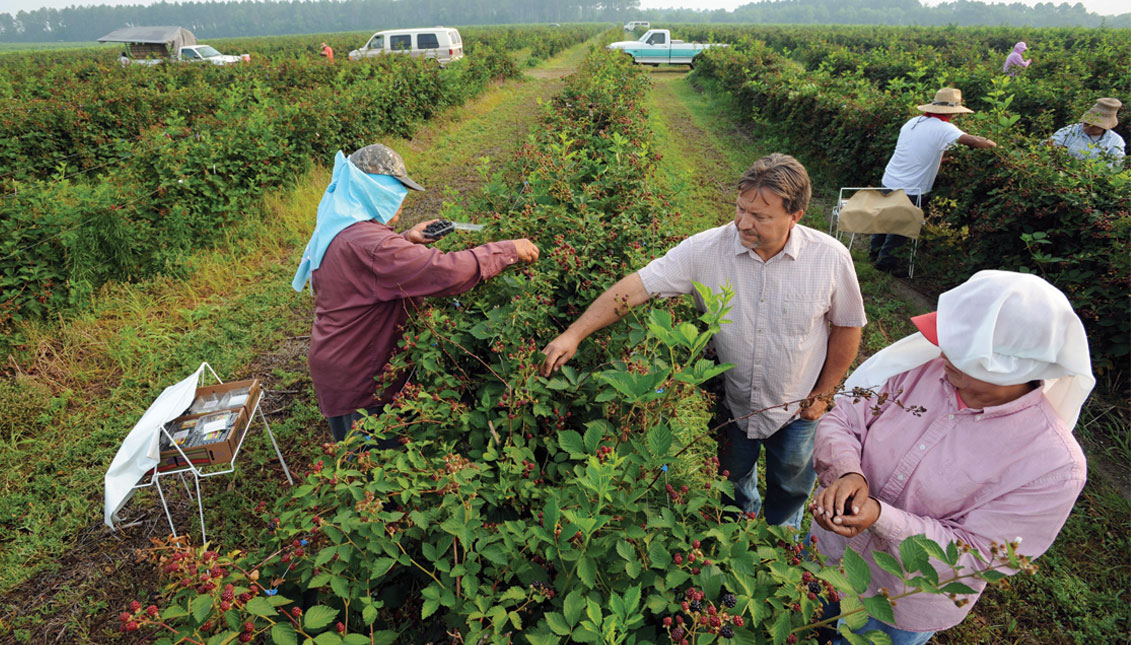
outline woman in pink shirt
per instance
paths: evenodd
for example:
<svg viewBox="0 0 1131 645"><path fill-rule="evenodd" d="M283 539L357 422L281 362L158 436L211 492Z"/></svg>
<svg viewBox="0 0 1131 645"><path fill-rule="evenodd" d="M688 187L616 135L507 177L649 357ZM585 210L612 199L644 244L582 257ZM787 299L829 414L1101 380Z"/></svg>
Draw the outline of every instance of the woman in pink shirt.
<svg viewBox="0 0 1131 645"><path fill-rule="evenodd" d="M1009 55L1008 55L1003 67L1003 72L1008 74L1012 77L1016 76L1018 70L1013 68L1026 68L1031 64L1032 60L1023 58L1023 52L1027 50L1027 44L1024 42L1017 42Z"/></svg>
<svg viewBox="0 0 1131 645"><path fill-rule="evenodd" d="M849 547L864 557L873 573L867 596L886 588L893 596L905 591L901 581L875 564L872 552L883 551L898 557L901 542L920 533L942 545L961 540L990 560L992 544L1021 540L1020 553L1034 559L1048 549L1064 524L1087 478L1084 455L1071 433L1083 403L1094 385L1084 328L1063 293L1036 275L984 270L940 297L937 312L912 319L920 331L875 354L850 376L845 386L875 389L881 396L870 400L843 397L818 426L814 461L820 487L811 506L818 549L835 563ZM922 593L901 598L894 607L895 626L872 619L860 633L875 629L888 633L895 645L921 645L935 632L961 623L986 584L969 580L976 594L960 598L961 605L946 596ZM958 561L967 571L983 566L969 553ZM926 412L916 416L904 406L921 406ZM939 580L951 577L950 568L942 565Z"/></svg>

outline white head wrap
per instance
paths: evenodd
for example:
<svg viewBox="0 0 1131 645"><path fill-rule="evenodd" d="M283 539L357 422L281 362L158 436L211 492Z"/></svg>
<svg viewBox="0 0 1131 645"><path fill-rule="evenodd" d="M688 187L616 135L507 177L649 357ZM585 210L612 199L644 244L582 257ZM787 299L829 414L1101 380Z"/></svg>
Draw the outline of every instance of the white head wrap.
<svg viewBox="0 0 1131 645"><path fill-rule="evenodd" d="M979 271L966 282L939 296L937 320L938 347L919 333L904 338L872 356L848 378L846 388L879 388L890 377L926 363L944 353L957 369L974 378L997 385L1014 385L1034 380L1044 380L1044 392L1058 415L1071 429L1075 426L1081 407L1095 384L1084 327L1064 294L1046 281L1034 275L992 270Z"/></svg>

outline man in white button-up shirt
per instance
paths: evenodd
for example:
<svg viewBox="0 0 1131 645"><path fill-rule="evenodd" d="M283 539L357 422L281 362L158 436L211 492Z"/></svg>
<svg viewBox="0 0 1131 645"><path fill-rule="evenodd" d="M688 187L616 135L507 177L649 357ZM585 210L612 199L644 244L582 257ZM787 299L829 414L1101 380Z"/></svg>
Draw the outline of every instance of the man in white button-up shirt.
<svg viewBox="0 0 1131 645"><path fill-rule="evenodd" d="M626 309L644 303L654 295L665 297L693 293L695 281L718 291L728 283L735 292L730 324L724 325L713 341L720 360L736 365L725 374L725 396L719 400L719 422L734 419L720 430L719 463L735 486L735 505L745 512L762 512L770 523L799 526L804 505L815 481L812 460L816 422L827 406L819 399L800 412L797 405L755 413L766 408L834 392L856 355L866 319L852 260L846 248L829 236L799 224L812 193L809 178L803 166L791 156L776 153L756 161L739 179L734 222L694 235L602 294L577 321L545 347L544 376L570 360L583 338L623 317ZM767 494L764 508L756 486L756 463L763 445L767 454Z"/></svg>

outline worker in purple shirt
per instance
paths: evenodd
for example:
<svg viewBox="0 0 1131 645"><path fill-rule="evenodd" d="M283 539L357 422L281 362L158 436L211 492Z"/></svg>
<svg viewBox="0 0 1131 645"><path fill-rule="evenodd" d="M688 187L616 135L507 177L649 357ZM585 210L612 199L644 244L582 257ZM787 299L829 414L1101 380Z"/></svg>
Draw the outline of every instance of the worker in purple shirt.
<svg viewBox="0 0 1131 645"><path fill-rule="evenodd" d="M1017 552L1032 559L1046 552L1062 528L1087 478L1085 455L1072 435L1081 407L1095 384L1084 326L1061 291L1036 275L987 269L940 296L937 312L911 318L920 331L875 354L850 376L844 387L873 389L879 397L843 397L817 427L814 458L820 489L814 497L812 534L820 551L836 563L849 548L862 555L872 574L866 596L889 591L892 595L904 592L903 583L877 563L874 552L899 557L901 542L919 533L943 546L960 540L989 562L996 544L1018 543ZM935 633L962 623L985 586L984 580L965 580L973 592L955 598L927 593L910 595L893 602L894 623L872 619L858 633L882 630L894 645L922 645ZM971 552L957 560L965 572L985 567ZM940 581L953 576L948 565L937 565Z"/></svg>
<svg viewBox="0 0 1131 645"><path fill-rule="evenodd" d="M1017 42L1012 51L1008 56L1003 66L1003 72L1014 78L1018 72L1018 68L1026 68L1031 64L1032 60L1023 58L1023 54L1028 48L1026 42Z"/></svg>
<svg viewBox="0 0 1131 645"><path fill-rule="evenodd" d="M309 279L315 296L315 316L307 358L320 411L327 418L335 441L342 441L357 420L366 414L377 414L405 384L406 374L380 392L376 380L385 367L401 335L402 327L421 297L460 295L519 261L530 263L538 260L539 250L528 238L494 242L463 251L445 253L426 245L434 241L423 233L432 220L420 222L402 234L394 231L407 190L425 190L408 176L402 158L388 146L373 144L357 150L347 158L340 151L336 156L332 179L319 205L316 225L291 286L300 293Z"/></svg>

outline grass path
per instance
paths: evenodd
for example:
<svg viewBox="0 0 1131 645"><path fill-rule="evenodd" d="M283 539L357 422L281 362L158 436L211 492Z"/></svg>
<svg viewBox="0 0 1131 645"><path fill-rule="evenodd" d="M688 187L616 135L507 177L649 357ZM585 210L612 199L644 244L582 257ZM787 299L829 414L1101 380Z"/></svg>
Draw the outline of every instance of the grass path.
<svg viewBox="0 0 1131 645"><path fill-rule="evenodd" d="M132 527L110 535L102 524L102 477L127 430L161 389L206 360L225 378L259 377L268 389L264 405L293 473L306 471L329 434L315 406L304 359L312 310L309 290L298 296L288 287L297 259L313 225L317 204L328 179L328 169L320 166L286 190L271 195L243 228L227 232L224 243L191 257L183 274L131 285L112 285L103 290L92 310L67 321L24 327L27 350L8 362L16 377L0 383L0 412L14 415L0 430L0 642L74 642L104 642L115 631L116 609L132 598L144 600L156 581L153 567L134 563L133 553L169 531L155 494L139 493L123 511ZM538 101L554 95L589 47L586 43L562 52L519 80L500 83L480 96L423 125L411 140L383 140L401 153L412 176L430 190L406 201L405 223L436 216L446 201L456 205L478 186L481 158L502 159L523 140L539 113ZM259 501L276 499L286 483L264 440L252 432L234 476L204 487L209 535L230 549L259 531L252 508ZM200 539L194 503L174 492L171 507L178 529Z"/></svg>
<svg viewBox="0 0 1131 645"><path fill-rule="evenodd" d="M1087 438L1086 428L1077 430L1090 460L1089 481L1057 541L1038 562L1042 570L1034 577L1014 578L1009 588L995 588L986 592L966 621L932 639L941 645L966 645L972 643L1039 643L1043 645L1126 641L1131 625L1126 602L1121 597L1131 583L1128 530L1131 525L1131 506L1121 492L1119 480L1107 474L1113 467ZM682 68L653 69L652 117L659 150L665 154L660 173L670 188L673 207L688 219L688 231L721 224L732 218L734 193L738 177L753 160L772 151L791 152L790 137L805 133L782 133L769 126L750 123L721 92L696 91ZM859 242L853 252L869 319L859 360L914 331L907 317L933 309L935 301L897 280L872 269ZM822 231L828 229L827 215L835 199L838 183L820 159L797 155L814 179L814 199L802 223ZM1115 467L1125 472L1126 464Z"/></svg>

